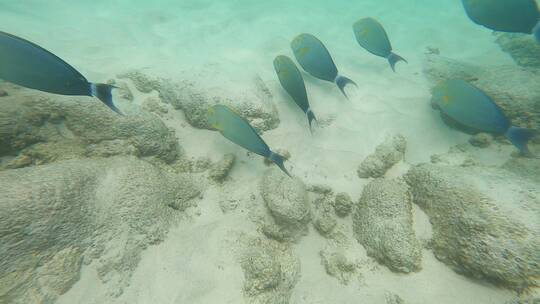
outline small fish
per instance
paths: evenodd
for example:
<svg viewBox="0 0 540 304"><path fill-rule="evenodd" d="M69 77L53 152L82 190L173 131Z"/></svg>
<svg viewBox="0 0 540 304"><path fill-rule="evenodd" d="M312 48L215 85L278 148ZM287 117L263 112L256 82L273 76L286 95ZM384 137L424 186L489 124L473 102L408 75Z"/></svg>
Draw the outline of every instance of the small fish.
<svg viewBox="0 0 540 304"><path fill-rule="evenodd" d="M290 177L291 177L284 165L284 158L280 155L271 151L267 145L248 122L246 121L239 115L228 107L223 105L216 105L208 108L208 121L211 126L222 134L226 138L240 146L254 153L258 154L271 160L284 172Z"/></svg>
<svg viewBox="0 0 540 304"><path fill-rule="evenodd" d="M533 34L540 44L540 13L537 5L536 0L462 0L462 3L469 18L475 23L496 31L522 33L529 34Z"/></svg>
<svg viewBox="0 0 540 304"><path fill-rule="evenodd" d="M440 83L433 89L432 96L432 105L440 111L443 119L451 122L463 130L471 131L471 133L484 132L496 135L504 135L516 146L523 155L531 156L527 146L528 141L539 133L535 130L515 127L511 123L494 101L482 91L474 86L462 80L448 80Z"/></svg>
<svg viewBox="0 0 540 304"><path fill-rule="evenodd" d="M343 94L347 97L344 88L347 84L352 84L356 86L356 83L352 80L338 74L338 71L330 54L322 42L313 35L304 33L297 36L291 43L291 47L297 60L305 71L317 78L327 81L336 83Z"/></svg>
<svg viewBox="0 0 540 304"><path fill-rule="evenodd" d="M99 84L89 83L84 76L67 63L50 52L31 42L7 33L0 31L0 79L25 87L51 93L63 95L88 96L95 96L116 113L121 114L118 108L113 104L111 90L116 87L106 84Z"/></svg>
<svg viewBox="0 0 540 304"><path fill-rule="evenodd" d="M355 23L353 26L353 30L357 41L362 47L374 55L382 57L388 60L393 71L395 72L395 66L398 61L408 62L405 59L392 52L392 47L386 32L380 23L376 20L372 18L363 18Z"/></svg>
<svg viewBox="0 0 540 304"><path fill-rule="evenodd" d="M310 107L304 81L302 76L296 65L294 63L289 57L281 55L276 57L273 63L277 75L282 86L296 103L304 112L307 116L310 129L312 132L312 121L316 120L315 116Z"/></svg>

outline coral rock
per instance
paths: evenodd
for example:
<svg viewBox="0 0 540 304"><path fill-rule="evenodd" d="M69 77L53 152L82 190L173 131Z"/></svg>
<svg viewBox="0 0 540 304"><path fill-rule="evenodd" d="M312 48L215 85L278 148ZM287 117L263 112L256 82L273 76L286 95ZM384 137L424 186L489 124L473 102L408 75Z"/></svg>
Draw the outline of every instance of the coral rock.
<svg viewBox="0 0 540 304"><path fill-rule="evenodd" d="M366 249L369 256L373 257L379 262L394 271L407 273L421 270L421 245L414 234L412 214L412 198L407 186L403 181L395 180L376 179L364 187L362 195L356 206L353 218L354 230L356 238Z"/></svg>
<svg viewBox="0 0 540 304"><path fill-rule="evenodd" d="M406 178L412 190L415 202L428 216L433 226L433 249L437 258L459 272L475 278L487 280L507 287L520 290L532 286L538 286L540 275L540 212L539 203L540 184L536 181L503 169L476 166L464 167L425 164L414 167L407 173Z"/></svg>
<svg viewBox="0 0 540 304"><path fill-rule="evenodd" d="M359 178L365 178L374 177L372 178L382 177L390 168L403 159L406 148L406 139L401 135L394 135L396 136L389 137L381 144L377 147L375 152L367 157L360 165L357 171Z"/></svg>

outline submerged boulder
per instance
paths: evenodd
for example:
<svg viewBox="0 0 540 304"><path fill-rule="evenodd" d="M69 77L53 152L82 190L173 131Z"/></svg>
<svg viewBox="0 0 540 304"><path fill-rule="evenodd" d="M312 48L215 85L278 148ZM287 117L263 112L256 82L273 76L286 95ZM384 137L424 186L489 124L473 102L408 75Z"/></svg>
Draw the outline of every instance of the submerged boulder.
<svg viewBox="0 0 540 304"><path fill-rule="evenodd" d="M4 157L4 161L0 163L0 168L14 168L37 164L41 164L68 159L97 156L102 157L117 155L134 155L140 157L153 157L168 163L174 161L180 152L175 134L159 118L147 113L121 116L111 111L96 99L81 97L71 97L59 96L18 88L15 93L0 100L0 157Z"/></svg>
<svg viewBox="0 0 540 304"><path fill-rule="evenodd" d="M275 241L262 238L249 238L244 240L246 248L240 259L240 263L245 276L244 287L244 292L250 303L257 304L288 304L293 289L300 277L300 261L289 246Z"/></svg>
<svg viewBox="0 0 540 304"><path fill-rule="evenodd" d="M210 179L219 183L223 182L227 177L233 166L236 158L234 154L227 154L223 156L223 158L216 163L211 166L210 171L208 175Z"/></svg>
<svg viewBox="0 0 540 304"><path fill-rule="evenodd" d="M389 169L400 161L403 160L406 148L406 141L404 137L398 134L393 136L387 137L384 142L377 146L375 152L371 154L362 162L357 171L358 176L361 178L368 178L370 177L375 178L382 177Z"/></svg>
<svg viewBox="0 0 540 304"><path fill-rule="evenodd" d="M321 195L316 198L312 201L313 211L313 225L319 234L324 237L329 237L334 230L337 224L337 220L333 206L334 198L330 193L325 195Z"/></svg>
<svg viewBox="0 0 540 304"><path fill-rule="evenodd" d="M111 295L119 295L126 286L140 259L141 253L145 248L163 239L177 213L171 206L180 204L185 210L190 199L199 193L197 187L185 176L165 172L150 164L133 157L114 157L109 159L89 160L69 160L46 165L0 171L0 252L0 303L51 303L79 280L81 264L95 262L99 278L109 288Z"/></svg>
<svg viewBox="0 0 540 304"><path fill-rule="evenodd" d="M131 71L118 75L119 78L126 78L132 80L137 88L143 92L157 91L161 99L166 103L171 104L174 108L182 111L190 125L196 128L203 129L212 129L207 120L207 114L208 108L218 103L227 105L233 108L255 128L260 133L277 128L280 122L278 114L272 102L272 95L262 80L256 77L250 90L239 92L235 92L221 91L216 88L205 88L190 81L180 81L176 82L169 79L150 76L139 71Z"/></svg>
<svg viewBox="0 0 540 304"><path fill-rule="evenodd" d="M340 217L345 217L349 215L351 213L353 205L353 202L349 194L345 193L346 192L342 192L337 194L334 200L333 205L336 214Z"/></svg>
<svg viewBox="0 0 540 304"><path fill-rule="evenodd" d="M533 36L517 33L501 33L497 33L497 39L494 41L500 46L501 50L509 54L519 66L527 68L540 68L540 50L540 46Z"/></svg>
<svg viewBox="0 0 540 304"><path fill-rule="evenodd" d="M422 246L416 237L413 229L412 204L411 194L405 182L398 180L375 179L364 188L362 195L355 207L353 218L354 230L356 238L365 248L368 254L393 271L409 273L421 270Z"/></svg>
<svg viewBox="0 0 540 304"><path fill-rule="evenodd" d="M358 250L353 249L350 239L341 231L339 232L334 232L333 238L326 240L327 243L323 249L319 251L321 262L327 274L332 277L338 280L340 284L347 285L355 278L359 279L362 262L358 256Z"/></svg>
<svg viewBox="0 0 540 304"><path fill-rule="evenodd" d="M306 187L300 179L296 178L290 178L286 175L277 167L272 167L266 171L261 181L260 187L261 195L272 217L272 221L265 226L264 232L269 236L279 240L295 240L299 237L307 232L307 225L311 219L311 212L307 194Z"/></svg>
<svg viewBox="0 0 540 304"><path fill-rule="evenodd" d="M476 166L454 166L423 164L412 168L406 175L406 179L411 188L415 202L428 216L433 227L432 247L437 258L451 267L456 271L475 278L484 279L511 288L520 290L539 285L540 269L540 184L536 181L504 169Z"/></svg>

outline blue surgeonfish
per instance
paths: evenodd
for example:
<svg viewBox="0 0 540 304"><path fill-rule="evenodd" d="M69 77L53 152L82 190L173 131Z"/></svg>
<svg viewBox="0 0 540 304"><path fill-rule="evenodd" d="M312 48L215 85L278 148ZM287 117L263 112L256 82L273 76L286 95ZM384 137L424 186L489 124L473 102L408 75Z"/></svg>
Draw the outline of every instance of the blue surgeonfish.
<svg viewBox="0 0 540 304"><path fill-rule="evenodd" d="M63 95L88 96L95 96L111 109L119 114L122 114L117 107L113 104L111 90L115 87L107 84L97 84L88 82L86 78L71 66L60 58L39 46L26 40L4 32L0 32L0 79L25 87L51 93Z"/></svg>
<svg viewBox="0 0 540 304"><path fill-rule="evenodd" d="M540 14L536 0L462 0L463 7L471 20L476 23L496 31L533 34L540 44Z"/></svg>
<svg viewBox="0 0 540 304"><path fill-rule="evenodd" d="M357 85L352 80L338 74L338 71L330 54L322 42L313 35L304 33L295 37L291 43L291 47L297 60L304 70L313 76L319 79L335 83L339 88L343 94L347 97L344 88L347 84Z"/></svg>
<svg viewBox="0 0 540 304"><path fill-rule="evenodd" d="M392 52L392 47L386 32L380 23L376 20L372 18L364 18L353 24L353 29L357 42L366 50L373 54L387 59L393 71L395 72L395 64L399 61L407 62L405 59Z"/></svg>
<svg viewBox="0 0 540 304"><path fill-rule="evenodd" d="M267 145L250 124L234 111L227 106L218 104L209 108L208 111L208 121L211 127L217 130L226 138L238 145L252 152L260 155L272 161L284 172L289 176L291 176L286 169L284 165L284 158L280 155L271 151Z"/></svg>
<svg viewBox="0 0 540 304"><path fill-rule="evenodd" d="M310 129L312 129L312 121L316 120L315 116L310 107L303 78L295 63L287 56L280 55L276 57L273 63L277 75L282 86L287 92L298 106L302 109L307 116Z"/></svg>
<svg viewBox="0 0 540 304"><path fill-rule="evenodd" d="M505 135L512 143L524 155L530 155L527 145L528 141L533 137L539 133L535 130L515 127L491 98L478 88L462 80L448 80L440 83L432 90L432 105L440 111L443 118L455 125L460 129L468 131L472 133L484 132L496 135Z"/></svg>

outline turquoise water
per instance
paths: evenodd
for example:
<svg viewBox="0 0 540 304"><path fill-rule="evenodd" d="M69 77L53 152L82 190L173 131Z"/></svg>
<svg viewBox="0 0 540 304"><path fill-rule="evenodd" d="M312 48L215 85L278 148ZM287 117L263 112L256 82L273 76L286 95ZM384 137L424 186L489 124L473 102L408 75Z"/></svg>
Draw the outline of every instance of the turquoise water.
<svg viewBox="0 0 540 304"><path fill-rule="evenodd" d="M0 201L0 254L8 257L0 265L0 303L470 303L536 303L538 296L540 221L538 159L521 157L503 136L473 137L448 125L430 105L431 90L440 79L461 78L485 90L517 126L538 129L540 93L536 87L539 73L538 48L531 35L502 36L469 20L459 0L270 1L163 0L155 1L100 0L90 1L0 0L1 31L27 39L65 60L91 82L114 84L113 101L126 116L117 116L93 97L67 97L21 88L0 80L0 127L0 188L5 195ZM295 59L289 43L300 33L311 33L324 43L341 74L358 84L346 86L347 100L333 83L321 81L301 70L311 108L318 120L311 135L306 117L280 85L272 61L280 54ZM217 102L236 108L274 152L291 157L284 164L294 179L276 173L257 156L226 140L207 123L205 110ZM372 55L357 44L351 25L364 16L375 18L385 27L395 53L405 58L393 73L385 59ZM350 209L341 216L335 202L338 192L350 196ZM392 266L403 260L415 259L417 266ZM538 140L531 141L531 152L539 154ZM434 169L421 167L428 162Z"/></svg>

